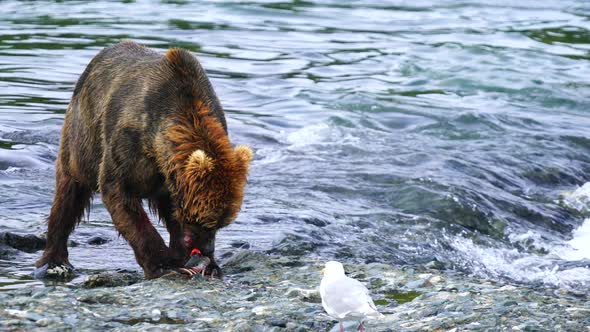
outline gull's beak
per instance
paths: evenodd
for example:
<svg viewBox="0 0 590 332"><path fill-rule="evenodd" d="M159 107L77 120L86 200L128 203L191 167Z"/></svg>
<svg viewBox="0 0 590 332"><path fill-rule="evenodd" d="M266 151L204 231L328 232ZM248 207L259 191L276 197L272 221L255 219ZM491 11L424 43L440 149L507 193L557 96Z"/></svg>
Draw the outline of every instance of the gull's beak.
<svg viewBox="0 0 590 332"><path fill-rule="evenodd" d="M321 275L324 275L325 273L325 268L320 271Z"/></svg>

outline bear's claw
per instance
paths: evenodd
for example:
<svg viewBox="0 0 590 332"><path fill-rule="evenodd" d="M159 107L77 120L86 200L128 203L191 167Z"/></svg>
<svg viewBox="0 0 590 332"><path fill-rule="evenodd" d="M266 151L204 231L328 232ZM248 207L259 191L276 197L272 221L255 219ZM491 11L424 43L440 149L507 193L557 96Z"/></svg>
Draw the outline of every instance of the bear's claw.
<svg viewBox="0 0 590 332"><path fill-rule="evenodd" d="M211 263L206 267L204 275L213 278L221 280L223 279L223 275L220 267L215 263Z"/></svg>
<svg viewBox="0 0 590 332"><path fill-rule="evenodd" d="M76 275L74 267L68 263L57 264L51 263L47 263L42 266L35 269L34 274L34 279L44 279L63 280L67 280L72 279Z"/></svg>

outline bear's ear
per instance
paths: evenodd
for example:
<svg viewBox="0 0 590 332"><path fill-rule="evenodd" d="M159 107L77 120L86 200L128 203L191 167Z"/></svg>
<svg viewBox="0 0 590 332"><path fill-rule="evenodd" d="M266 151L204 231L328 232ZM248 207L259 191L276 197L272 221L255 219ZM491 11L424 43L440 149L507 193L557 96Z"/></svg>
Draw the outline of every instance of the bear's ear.
<svg viewBox="0 0 590 332"><path fill-rule="evenodd" d="M186 164L187 169L194 172L199 176L201 176L212 170L214 166L214 163L212 159L206 155L206 153L202 150L198 149L193 152L188 158Z"/></svg>
<svg viewBox="0 0 590 332"><path fill-rule="evenodd" d="M238 161L239 161L248 169L251 159L252 161L253 155L253 151L248 146L242 145L238 145L234 148L234 152Z"/></svg>

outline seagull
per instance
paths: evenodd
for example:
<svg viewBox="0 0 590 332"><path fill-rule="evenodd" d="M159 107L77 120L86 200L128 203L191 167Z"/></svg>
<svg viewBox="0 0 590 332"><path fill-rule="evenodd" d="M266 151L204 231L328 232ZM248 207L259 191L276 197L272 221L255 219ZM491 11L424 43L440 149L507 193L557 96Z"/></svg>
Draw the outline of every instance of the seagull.
<svg viewBox="0 0 590 332"><path fill-rule="evenodd" d="M322 300L322 304L328 315L340 322L340 332L344 331L342 322L351 320L356 321L360 321L359 331L363 332L364 328L363 321L367 318L379 318L384 316L378 312L372 299L369 294L369 290L360 282L352 278L347 277L342 264L335 261L330 261L325 264L324 275L320 284L320 293Z"/></svg>

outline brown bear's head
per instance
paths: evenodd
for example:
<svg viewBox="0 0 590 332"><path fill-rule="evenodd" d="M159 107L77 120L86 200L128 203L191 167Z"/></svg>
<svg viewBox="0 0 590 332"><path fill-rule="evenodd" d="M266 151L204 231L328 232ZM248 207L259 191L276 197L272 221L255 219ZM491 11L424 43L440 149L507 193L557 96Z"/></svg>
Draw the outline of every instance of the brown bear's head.
<svg viewBox="0 0 590 332"><path fill-rule="evenodd" d="M184 215L184 221L190 223L196 223L205 228L217 230L230 224L236 217L241 207L248 168L253 154L250 148L242 145L238 145L223 156L214 157L201 149L194 150L185 162L185 172L181 178L185 183L182 203L183 205L180 213Z"/></svg>
<svg viewBox="0 0 590 332"><path fill-rule="evenodd" d="M246 179L253 153L249 147L241 145L232 147L225 131L217 119L210 115L208 108L197 102L196 111L187 113L176 121L175 125L168 129L167 136L174 146L173 158L170 162L175 183L177 206L175 214L177 219L182 223L185 230L185 245L190 246L190 242L198 243L197 247L205 254L213 251L215 232L219 229L228 225L235 219L241 207Z"/></svg>

